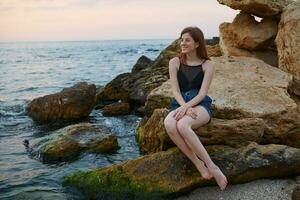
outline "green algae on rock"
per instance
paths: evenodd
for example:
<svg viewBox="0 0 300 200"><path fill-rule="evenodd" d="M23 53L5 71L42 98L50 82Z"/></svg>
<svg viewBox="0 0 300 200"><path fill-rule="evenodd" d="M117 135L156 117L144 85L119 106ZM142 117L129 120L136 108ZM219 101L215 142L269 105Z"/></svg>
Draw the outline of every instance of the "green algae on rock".
<svg viewBox="0 0 300 200"><path fill-rule="evenodd" d="M176 147L164 151L139 157L139 158L103 168L101 168L88 172L77 172L72 175L65 177L63 185L75 187L91 198L96 199L101 195L102 199L111 199L111 195L116 196L116 199L121 199L125 196L128 199L139 199L140 195L162 197L178 196L200 186L216 185L214 180L204 180L191 161ZM300 149L295 148L282 145L259 145L255 143L251 143L247 146L239 148L232 148L227 146L221 145L208 146L207 149L213 161L217 164L227 177L229 184L243 183L262 178L278 178L300 174Z"/></svg>
<svg viewBox="0 0 300 200"><path fill-rule="evenodd" d="M150 200L157 199L157 200L161 199L165 192L158 188L155 182L145 180L141 181L134 180L132 177L122 170L122 167L118 167L111 169L107 168L104 170L97 170L89 172L83 172L79 171L70 176L64 178L63 186L67 186L69 185L77 187L80 190L91 199L106 199L104 200L112 199L116 200L127 199L152 199Z"/></svg>

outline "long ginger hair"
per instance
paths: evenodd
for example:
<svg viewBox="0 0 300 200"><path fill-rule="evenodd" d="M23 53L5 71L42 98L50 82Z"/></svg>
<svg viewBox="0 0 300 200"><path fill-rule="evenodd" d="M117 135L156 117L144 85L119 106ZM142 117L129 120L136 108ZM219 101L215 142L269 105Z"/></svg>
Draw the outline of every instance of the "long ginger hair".
<svg viewBox="0 0 300 200"><path fill-rule="evenodd" d="M199 45L196 49L196 53L198 57L199 58L207 60L211 60L210 59L208 56L206 47L206 43L205 41L203 32L197 27L186 27L181 31L180 38L181 38L183 34L188 33L189 33L191 37L192 37L194 41L199 43ZM186 64L186 54L185 54L181 52L181 53L178 54L179 60L180 58L181 63Z"/></svg>

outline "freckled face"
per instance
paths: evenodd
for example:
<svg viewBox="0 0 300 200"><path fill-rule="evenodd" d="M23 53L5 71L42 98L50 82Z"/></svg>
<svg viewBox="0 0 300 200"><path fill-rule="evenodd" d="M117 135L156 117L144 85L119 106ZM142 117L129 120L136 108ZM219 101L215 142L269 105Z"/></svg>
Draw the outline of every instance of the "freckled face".
<svg viewBox="0 0 300 200"><path fill-rule="evenodd" d="M181 43L180 41L181 51L183 53L188 53L194 51L198 46L198 45L194 40L189 33L184 33L181 37Z"/></svg>

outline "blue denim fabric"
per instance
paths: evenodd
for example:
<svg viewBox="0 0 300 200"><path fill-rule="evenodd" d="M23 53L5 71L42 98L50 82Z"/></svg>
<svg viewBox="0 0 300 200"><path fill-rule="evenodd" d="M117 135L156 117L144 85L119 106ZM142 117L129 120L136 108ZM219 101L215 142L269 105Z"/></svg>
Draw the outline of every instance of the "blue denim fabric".
<svg viewBox="0 0 300 200"><path fill-rule="evenodd" d="M207 95L206 95L203 100L199 103L196 105L200 105L204 107L207 111L210 116L211 119L213 115L211 104L212 104L212 98ZM185 92L181 92L181 94L183 98L185 101L186 102L190 101L192 99L198 94L199 90L197 89L192 89L190 90ZM170 109L171 111L176 109L181 106L179 105L175 98L173 98L171 102L171 107Z"/></svg>

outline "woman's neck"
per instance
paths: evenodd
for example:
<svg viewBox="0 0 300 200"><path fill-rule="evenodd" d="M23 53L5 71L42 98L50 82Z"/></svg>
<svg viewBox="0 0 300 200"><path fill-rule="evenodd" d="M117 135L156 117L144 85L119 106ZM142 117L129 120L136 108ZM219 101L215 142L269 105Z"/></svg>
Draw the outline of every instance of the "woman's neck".
<svg viewBox="0 0 300 200"><path fill-rule="evenodd" d="M193 51L187 54L186 55L186 61L191 63L195 63L200 62L198 61L203 59L199 59L196 53L196 51Z"/></svg>

